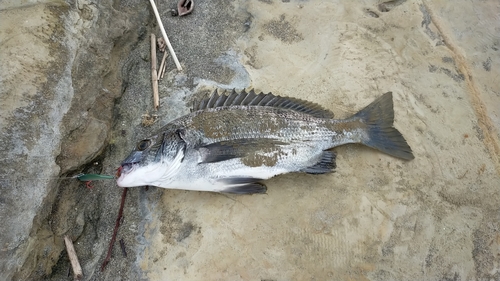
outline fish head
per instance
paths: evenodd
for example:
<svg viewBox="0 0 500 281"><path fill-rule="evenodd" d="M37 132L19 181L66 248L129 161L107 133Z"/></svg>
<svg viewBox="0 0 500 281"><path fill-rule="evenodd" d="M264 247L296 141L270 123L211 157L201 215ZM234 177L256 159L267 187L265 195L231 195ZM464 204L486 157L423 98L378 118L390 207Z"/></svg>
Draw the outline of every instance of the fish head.
<svg viewBox="0 0 500 281"><path fill-rule="evenodd" d="M186 143L181 136L183 131L178 129L174 130L172 129L139 141L136 147L122 163L117 173L117 185L121 187L129 187L149 185L165 187L179 171L183 160L186 148Z"/></svg>

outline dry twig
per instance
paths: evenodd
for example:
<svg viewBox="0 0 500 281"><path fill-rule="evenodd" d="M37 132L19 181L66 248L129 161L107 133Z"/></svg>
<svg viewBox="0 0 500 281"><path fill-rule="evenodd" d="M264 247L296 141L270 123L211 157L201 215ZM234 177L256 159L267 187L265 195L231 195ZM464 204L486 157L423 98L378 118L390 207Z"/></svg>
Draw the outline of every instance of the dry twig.
<svg viewBox="0 0 500 281"><path fill-rule="evenodd" d="M159 102L158 83L158 76L156 68L157 63L156 54L156 36L153 34L151 34L151 63L152 83L153 90L154 106L155 110L158 110L159 106Z"/></svg>
<svg viewBox="0 0 500 281"><path fill-rule="evenodd" d="M158 71L158 76L157 74L158 79L162 79L166 69L166 66L165 62L168 55L167 52L164 52L162 60Z"/></svg>
<svg viewBox="0 0 500 281"><path fill-rule="evenodd" d="M155 2L154 4L154 0L150 0L150 3L152 7L161 31L164 39L170 52L178 70L182 72L182 68L173 49L165 31L164 27L159 14Z"/></svg>
<svg viewBox="0 0 500 281"><path fill-rule="evenodd" d="M72 242L70 238L66 235L64 238L65 243L67 252L69 257L72 268L74 275L74 279L76 280L80 280L83 276L82 268L81 267Z"/></svg>

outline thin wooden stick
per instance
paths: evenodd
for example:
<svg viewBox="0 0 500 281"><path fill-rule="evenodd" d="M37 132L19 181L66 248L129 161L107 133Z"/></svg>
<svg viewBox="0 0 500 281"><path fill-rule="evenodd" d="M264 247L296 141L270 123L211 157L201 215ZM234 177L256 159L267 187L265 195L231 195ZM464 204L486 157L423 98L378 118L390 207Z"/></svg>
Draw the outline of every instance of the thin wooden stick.
<svg viewBox="0 0 500 281"><path fill-rule="evenodd" d="M150 2L157 20L164 39L171 54L178 70L182 72L182 68L173 49L165 31L164 27L159 14L156 6L154 2L154 0L150 0Z"/></svg>
<svg viewBox="0 0 500 281"><path fill-rule="evenodd" d="M82 268L81 267L72 242L70 238L66 235L64 238L66 248L70 261L74 275L74 280L80 280L83 276Z"/></svg>
<svg viewBox="0 0 500 281"><path fill-rule="evenodd" d="M168 55L166 51L165 51L163 55L163 57L158 71L158 75L157 75L159 79L163 78L163 75L165 71L166 65L165 67L165 62Z"/></svg>
<svg viewBox="0 0 500 281"><path fill-rule="evenodd" d="M163 68L160 78L161 79L163 79L163 77L166 71L166 64Z"/></svg>
<svg viewBox="0 0 500 281"><path fill-rule="evenodd" d="M152 82L154 105L155 110L158 110L159 107L158 78L156 66L157 65L156 50L156 36L153 34L151 34L151 64Z"/></svg>
<svg viewBox="0 0 500 281"><path fill-rule="evenodd" d="M118 229L121 223L121 217L122 219L124 205L128 188L124 188L122 194L120 207L117 219L116 219L114 231L109 245L107 255L101 266L101 272L105 270L104 269L109 262L111 257L113 246L116 239L116 234L117 236Z"/></svg>

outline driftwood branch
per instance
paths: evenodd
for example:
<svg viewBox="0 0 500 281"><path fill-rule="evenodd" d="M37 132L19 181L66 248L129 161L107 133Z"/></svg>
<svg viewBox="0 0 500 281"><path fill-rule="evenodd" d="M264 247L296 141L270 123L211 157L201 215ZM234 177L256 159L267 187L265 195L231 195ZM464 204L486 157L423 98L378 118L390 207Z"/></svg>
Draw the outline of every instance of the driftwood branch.
<svg viewBox="0 0 500 281"><path fill-rule="evenodd" d="M82 269L78 260L78 258L71 239L66 235L64 238L65 243L67 252L69 257L73 272L75 281L76 280L80 280L83 276L83 274Z"/></svg>
<svg viewBox="0 0 500 281"><path fill-rule="evenodd" d="M151 66L152 82L154 105L155 110L158 110L159 106L159 102L158 83L158 76L156 67L157 63L156 52L156 36L153 34L151 34Z"/></svg>
<svg viewBox="0 0 500 281"><path fill-rule="evenodd" d="M170 42L168 38L162 22L155 3L154 4L154 0L150 0L150 3L152 7L161 31L164 39L170 52L178 70L182 72L182 68L179 62Z"/></svg>

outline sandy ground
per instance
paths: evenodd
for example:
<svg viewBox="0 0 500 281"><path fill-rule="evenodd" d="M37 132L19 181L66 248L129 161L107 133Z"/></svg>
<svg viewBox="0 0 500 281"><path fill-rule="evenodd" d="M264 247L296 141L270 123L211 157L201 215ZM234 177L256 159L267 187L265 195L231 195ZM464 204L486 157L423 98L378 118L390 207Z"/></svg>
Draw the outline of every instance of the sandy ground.
<svg viewBox="0 0 500 281"><path fill-rule="evenodd" d="M393 1L379 6L377 1L348 2L330 1L249 1L235 3L234 9L251 13L251 27L219 60L240 70L225 87L250 88L314 101L335 112L338 118L348 117L388 90L394 93L395 125L403 134L414 151L416 159L405 162L358 145L338 147L337 173L316 176L301 174L283 175L267 181L268 195L239 196L168 190L138 206L144 219L138 239L142 244L136 263L149 280L465 280L500 277L500 211L498 207L500 174L499 150L500 108L499 56L500 40L500 9L497 1ZM200 78L198 86L202 88L217 85L221 83Z"/></svg>

